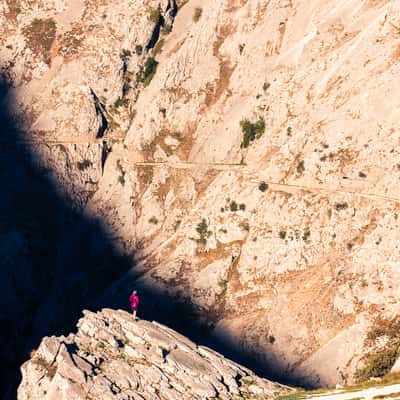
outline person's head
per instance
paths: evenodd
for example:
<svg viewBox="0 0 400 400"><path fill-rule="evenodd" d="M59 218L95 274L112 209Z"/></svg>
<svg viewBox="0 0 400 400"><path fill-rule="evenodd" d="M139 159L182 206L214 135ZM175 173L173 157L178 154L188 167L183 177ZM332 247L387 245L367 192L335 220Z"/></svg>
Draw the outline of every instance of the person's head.
<svg viewBox="0 0 400 400"><path fill-rule="evenodd" d="M137 294L137 290L132 290L134 291L131 293L136 295Z"/></svg>

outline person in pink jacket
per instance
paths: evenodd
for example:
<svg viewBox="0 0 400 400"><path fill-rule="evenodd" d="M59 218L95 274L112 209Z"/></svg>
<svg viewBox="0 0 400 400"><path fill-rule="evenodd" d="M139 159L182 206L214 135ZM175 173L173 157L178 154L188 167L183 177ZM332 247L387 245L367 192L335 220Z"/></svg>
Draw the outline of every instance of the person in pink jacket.
<svg viewBox="0 0 400 400"><path fill-rule="evenodd" d="M139 298L135 289L130 296L130 298L129 299L133 314L134 319L136 320L137 313L137 309L139 304Z"/></svg>

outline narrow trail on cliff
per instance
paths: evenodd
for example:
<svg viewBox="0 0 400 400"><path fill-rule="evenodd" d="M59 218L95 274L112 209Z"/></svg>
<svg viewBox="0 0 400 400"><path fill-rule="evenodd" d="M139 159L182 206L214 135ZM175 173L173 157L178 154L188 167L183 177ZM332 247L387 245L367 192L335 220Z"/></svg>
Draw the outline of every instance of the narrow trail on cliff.
<svg viewBox="0 0 400 400"><path fill-rule="evenodd" d="M245 164L233 163L215 163L193 162L130 162L128 163L134 166L161 166L174 169L195 169L203 167L209 169L224 171L231 171L243 173L248 176L251 182L256 183L264 182L269 185L269 187L275 190L281 190L302 191L321 192L336 194L352 195L366 198L396 202L396 203L400 202L400 197L395 197L377 193L370 193L357 190L351 190L351 188L341 187L335 189L322 186L316 186L285 183L268 180L268 176L261 170L257 170L250 168Z"/></svg>
<svg viewBox="0 0 400 400"><path fill-rule="evenodd" d="M297 192L302 191L332 194L349 195L378 200L400 203L400 197L395 197L377 193L370 193L358 190L353 190L349 187L330 188L320 185L315 186L298 184L277 182L269 180L267 175L261 170L257 170L253 168L249 168L247 164L236 163L194 162L183 162L153 161L134 162L128 160L128 163L133 166L144 166L157 167L161 166L174 169L192 169L203 168L231 172L229 171L239 172L248 176L251 182L258 183L262 181L269 185L269 187L275 190L289 191L293 191ZM23 140L16 142L20 144L43 144L50 145L73 144L87 144L100 143L104 141L103 139L99 140L68 140L36 140ZM120 141L120 137L108 140ZM351 181L349 178L345 180Z"/></svg>

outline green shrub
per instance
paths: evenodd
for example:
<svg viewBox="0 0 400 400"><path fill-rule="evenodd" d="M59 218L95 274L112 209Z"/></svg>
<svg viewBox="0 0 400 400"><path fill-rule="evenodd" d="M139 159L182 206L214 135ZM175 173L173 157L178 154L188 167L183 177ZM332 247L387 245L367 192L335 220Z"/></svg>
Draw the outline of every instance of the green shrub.
<svg viewBox="0 0 400 400"><path fill-rule="evenodd" d="M287 233L284 231L280 231L279 234L279 236L283 241L286 237Z"/></svg>
<svg viewBox="0 0 400 400"><path fill-rule="evenodd" d="M140 56L142 54L143 50L143 46L141 45L136 45L135 48L135 52L137 56Z"/></svg>
<svg viewBox="0 0 400 400"><path fill-rule="evenodd" d="M269 335L268 338L268 343L273 344L274 344L276 340L274 336L273 335Z"/></svg>
<svg viewBox="0 0 400 400"><path fill-rule="evenodd" d="M161 10L158 8L151 8L150 11L149 15L149 19L154 23L157 24L159 21L161 17Z"/></svg>
<svg viewBox="0 0 400 400"><path fill-rule="evenodd" d="M137 77L137 81L143 83L145 87L149 85L156 72L158 64L158 62L152 57L150 57L146 60L144 68L140 71L138 72Z"/></svg>
<svg viewBox="0 0 400 400"><path fill-rule="evenodd" d="M208 226L206 221L205 219L201 219L203 220L197 225L196 230L199 236L199 238L195 239L195 241L203 246L204 246L207 244L207 240L212 234L212 232L208 230Z"/></svg>
<svg viewBox="0 0 400 400"><path fill-rule="evenodd" d="M149 223L156 225L158 224L158 221L156 217L152 216L149 220Z"/></svg>
<svg viewBox="0 0 400 400"><path fill-rule="evenodd" d="M304 160L303 160L299 162L297 166L297 172L300 174L305 171L305 169Z"/></svg>
<svg viewBox="0 0 400 400"><path fill-rule="evenodd" d="M243 133L243 137L241 145L241 148L247 148L255 140L261 137L265 130L265 122L263 117L260 117L258 121L254 123L252 123L247 119L241 121L240 124Z"/></svg>
<svg viewBox="0 0 400 400"><path fill-rule="evenodd" d="M311 233L309 228L306 228L304 232L302 237L303 241L308 243L310 240Z"/></svg>
<svg viewBox="0 0 400 400"><path fill-rule="evenodd" d="M344 210L348 208L348 204L346 203L336 203L335 205L335 209L338 211Z"/></svg>
<svg viewBox="0 0 400 400"><path fill-rule="evenodd" d="M233 212L239 211L238 210L238 205L235 201L231 201L229 207L230 207L230 211Z"/></svg>
<svg viewBox="0 0 400 400"><path fill-rule="evenodd" d="M126 98L118 97L118 98L114 103L114 107L116 108L123 107L121 106L125 107L129 104L129 100Z"/></svg>
<svg viewBox="0 0 400 400"><path fill-rule="evenodd" d="M357 370L354 376L356 380L360 382L365 381L371 378L381 377L385 375L390 371L397 359L399 355L399 346L395 344L395 346L387 348L381 351L376 352L370 356L365 366L361 369Z"/></svg>
<svg viewBox="0 0 400 400"><path fill-rule="evenodd" d="M261 182L258 188L259 188L260 191L265 192L267 189L268 191L269 185L265 182Z"/></svg>
<svg viewBox="0 0 400 400"><path fill-rule="evenodd" d="M373 345L376 340L383 337L387 337L391 341L395 341L396 343L400 342L400 315L389 319L381 317L376 318L373 325L372 329L368 332L367 336L366 341L368 345Z"/></svg>
<svg viewBox="0 0 400 400"><path fill-rule="evenodd" d="M164 39L160 39L156 44L153 49L153 55L155 56L159 54L160 52L161 54L162 48L165 42Z"/></svg>

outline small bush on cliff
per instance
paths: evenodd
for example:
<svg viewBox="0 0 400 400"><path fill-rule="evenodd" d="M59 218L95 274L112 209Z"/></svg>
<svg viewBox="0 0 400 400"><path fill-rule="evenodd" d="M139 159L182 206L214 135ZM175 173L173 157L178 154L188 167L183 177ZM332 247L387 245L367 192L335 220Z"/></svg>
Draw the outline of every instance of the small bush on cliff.
<svg viewBox="0 0 400 400"><path fill-rule="evenodd" d="M243 137L241 145L241 148L247 148L255 140L261 137L265 131L265 121L263 117L260 117L257 122L253 123L246 119L241 121L240 124L243 133Z"/></svg>
<svg viewBox="0 0 400 400"><path fill-rule="evenodd" d="M364 367L356 371L355 376L356 380L360 382L365 381L371 378L382 377L388 373L391 369L396 361L399 355L399 346L393 346L377 352L371 355L368 360Z"/></svg>
<svg viewBox="0 0 400 400"><path fill-rule="evenodd" d="M137 81L143 83L145 87L149 85L155 74L157 69L158 63L153 57L149 57L146 61L144 67L141 71L138 72L137 77Z"/></svg>
<svg viewBox="0 0 400 400"><path fill-rule="evenodd" d="M138 56L142 55L143 51L143 46L141 45L136 45L135 48L135 52L137 56Z"/></svg>
<svg viewBox="0 0 400 400"><path fill-rule="evenodd" d="M158 224L158 221L156 217L152 216L149 220L149 223L156 225Z"/></svg>
<svg viewBox="0 0 400 400"><path fill-rule="evenodd" d="M208 226L206 220L202 218L202 221L197 225L196 230L199 236L197 239L192 239L194 240L199 244L203 246L207 245L207 239L212 235L212 231L208 230Z"/></svg>

